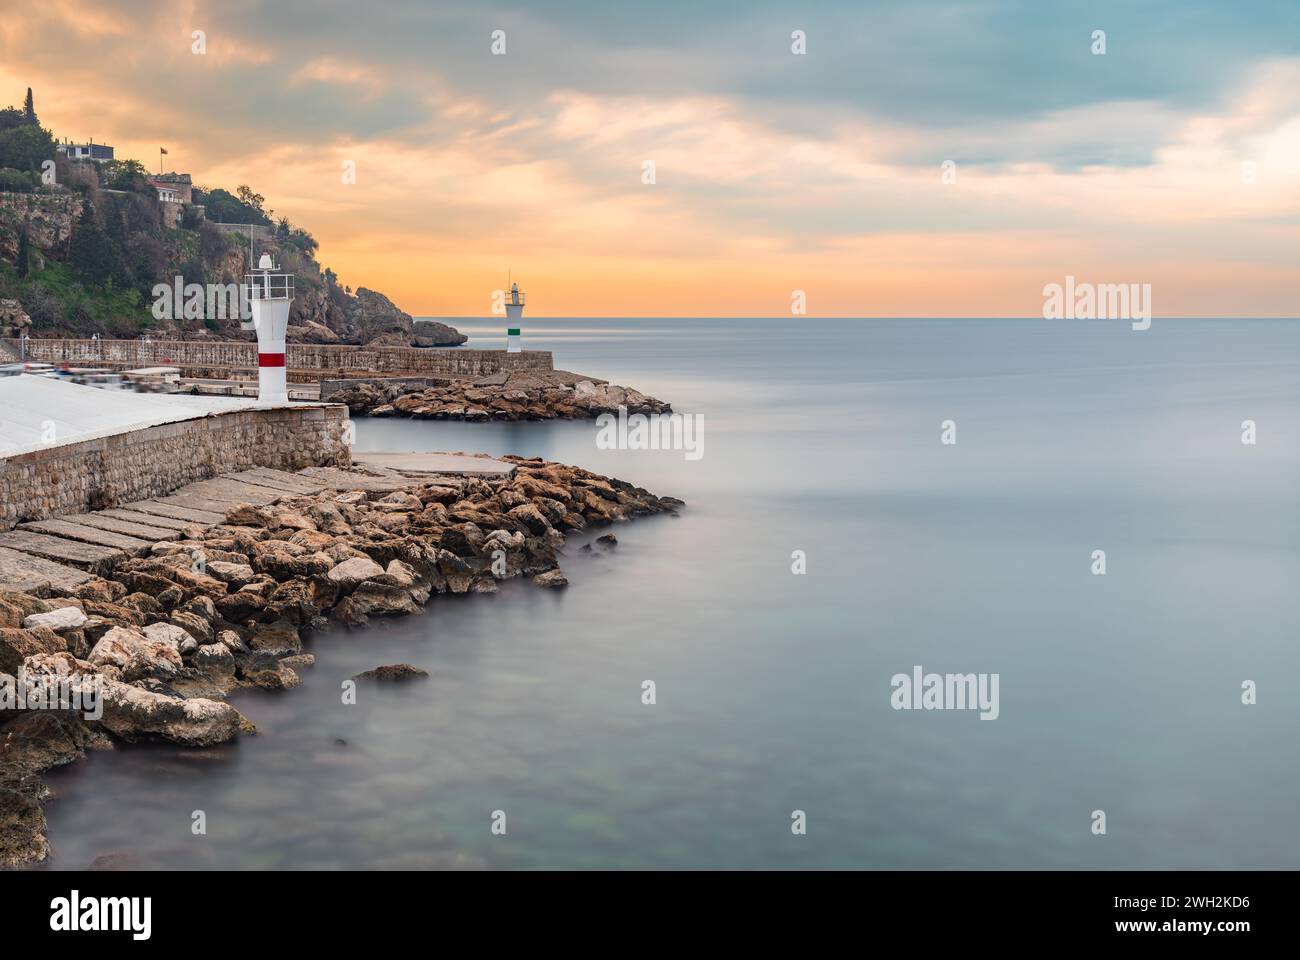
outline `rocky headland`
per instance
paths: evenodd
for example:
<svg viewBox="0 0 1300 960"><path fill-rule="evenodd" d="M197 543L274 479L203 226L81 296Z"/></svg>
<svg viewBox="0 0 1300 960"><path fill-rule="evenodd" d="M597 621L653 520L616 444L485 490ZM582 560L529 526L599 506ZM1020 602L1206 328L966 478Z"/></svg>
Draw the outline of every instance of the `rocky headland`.
<svg viewBox="0 0 1300 960"><path fill-rule="evenodd" d="M330 401L347 404L351 413L380 417L475 421L504 420L592 419L604 413L617 414L621 407L629 414L651 414L672 413L671 405L633 389L565 371L505 372L474 379L448 379L430 387L398 382L383 386L363 381L329 396Z"/></svg>
<svg viewBox="0 0 1300 960"><path fill-rule="evenodd" d="M59 596L0 590L0 810L0 867L41 861L48 856L42 771L82 758L86 750L150 740L204 748L254 731L253 725L224 699L241 686L285 690L300 683L296 670L315 662L303 639L331 623L357 627L376 617L417 614L434 595L493 594L503 578L530 577L539 587L560 588L567 583L557 561L567 535L593 525L676 511L683 503L586 470L544 460L509 457L517 469L510 477L429 476L398 490L377 490L358 472L356 488L287 497L270 506L235 505L217 526L184 528L179 539L156 542L150 550ZM20 683L68 683L98 691L102 716L88 720L82 711L21 709L13 698ZM394 664L376 669L378 679L408 675L416 668Z"/></svg>

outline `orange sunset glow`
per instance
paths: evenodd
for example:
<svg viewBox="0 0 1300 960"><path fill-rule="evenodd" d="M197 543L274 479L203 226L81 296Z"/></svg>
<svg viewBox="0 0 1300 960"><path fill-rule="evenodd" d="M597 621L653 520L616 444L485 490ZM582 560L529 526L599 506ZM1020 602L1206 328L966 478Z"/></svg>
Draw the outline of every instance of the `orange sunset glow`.
<svg viewBox="0 0 1300 960"><path fill-rule="evenodd" d="M61 138L107 143L156 171L162 145L167 165L206 187L249 185L320 241L319 259L349 284L380 288L412 315L485 316L508 271L527 282L533 316L788 316L794 290L806 292L808 314L827 316L1020 316L1040 313L1043 285L1072 276L1153 284L1156 310L1164 316L1295 316L1300 281L1300 56L1264 55L1233 64L1217 87L1195 102L1109 98L1101 85L1027 107L995 111L991 98L1034 85L1033 77L1003 78L987 63L989 93L965 115L958 104L922 102L904 112L835 97L836 51L813 44L799 89L785 95L753 82L789 44L778 34L752 64L699 42L671 54L635 37L559 36L522 13L501 13L513 43L509 57L492 57L485 25L482 49L439 56L411 44L399 17L369 25L364 41L348 31L351 8L329 4L311 13L312 27L292 30L270 6L198 4L158 7L154 17L56 3L22 6L0 25L0 106L34 89L42 123ZM673 70L698 71L710 80L694 91L672 81ZM1095 72L1125 70L1123 51L1084 66ZM651 78L628 90L612 60ZM883 81L887 67L860 61L855 68ZM579 54L588 57L589 73L559 68ZM206 53L192 52L194 30L204 30ZM356 183L341 182L347 162L355 163ZM642 182L645 161L654 162L654 183ZM954 182L944 182L943 161L954 161Z"/></svg>

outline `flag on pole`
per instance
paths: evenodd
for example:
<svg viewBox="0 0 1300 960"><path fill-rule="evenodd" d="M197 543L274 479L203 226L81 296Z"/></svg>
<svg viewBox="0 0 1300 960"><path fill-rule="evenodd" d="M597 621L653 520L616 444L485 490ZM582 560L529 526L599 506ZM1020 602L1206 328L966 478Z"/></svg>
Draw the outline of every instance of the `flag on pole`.
<svg viewBox="0 0 1300 960"><path fill-rule="evenodd" d="M160 153L164 155L168 154L168 152L166 148L161 148L160 146Z"/></svg>

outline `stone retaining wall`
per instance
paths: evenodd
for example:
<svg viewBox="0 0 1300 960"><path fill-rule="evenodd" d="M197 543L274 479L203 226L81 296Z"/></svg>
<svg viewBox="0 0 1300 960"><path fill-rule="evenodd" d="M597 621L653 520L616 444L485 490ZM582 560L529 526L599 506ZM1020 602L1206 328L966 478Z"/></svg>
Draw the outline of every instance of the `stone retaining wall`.
<svg viewBox="0 0 1300 960"><path fill-rule="evenodd" d="M0 530L12 529L17 523L88 511L165 495L188 483L256 466L295 471L310 466L349 465L351 426L345 406L332 405L227 412L34 451L0 460Z"/></svg>
<svg viewBox="0 0 1300 960"><path fill-rule="evenodd" d="M470 350L459 348L370 347L289 343L285 349L289 379L300 382L331 378L387 376L480 377L504 371L548 371L554 368L551 351L526 351L511 354L503 350ZM26 342L26 358L34 361L80 365L121 367L180 366L183 376L225 378L242 373L256 378L257 343L249 341L168 341L45 339L31 339ZM6 341L17 352L17 341Z"/></svg>

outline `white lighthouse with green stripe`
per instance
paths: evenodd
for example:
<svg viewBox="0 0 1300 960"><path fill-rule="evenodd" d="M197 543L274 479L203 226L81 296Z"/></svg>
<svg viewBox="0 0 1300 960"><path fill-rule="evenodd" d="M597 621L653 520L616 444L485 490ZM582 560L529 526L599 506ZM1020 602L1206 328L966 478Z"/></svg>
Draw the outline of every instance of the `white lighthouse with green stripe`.
<svg viewBox="0 0 1300 960"><path fill-rule="evenodd" d="M504 302L508 320L517 322L521 319L525 303L525 295L519 288L518 283L512 283L510 290ZM509 326L507 330L507 353L522 353L521 336L521 326Z"/></svg>

